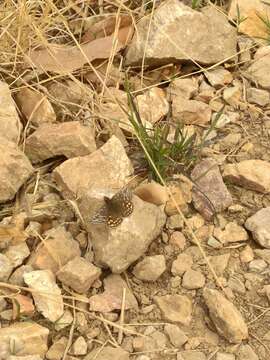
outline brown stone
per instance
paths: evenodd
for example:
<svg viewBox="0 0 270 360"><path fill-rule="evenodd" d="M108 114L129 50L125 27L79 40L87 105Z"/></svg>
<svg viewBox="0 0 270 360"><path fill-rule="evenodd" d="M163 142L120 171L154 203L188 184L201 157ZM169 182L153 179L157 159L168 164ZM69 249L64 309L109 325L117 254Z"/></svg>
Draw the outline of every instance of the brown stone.
<svg viewBox="0 0 270 360"><path fill-rule="evenodd" d="M175 322L179 323L183 325L189 325L191 321L192 309L192 304L188 297L181 295L167 295L163 296L157 296L153 299L160 309L162 313L164 319L171 322Z"/></svg>

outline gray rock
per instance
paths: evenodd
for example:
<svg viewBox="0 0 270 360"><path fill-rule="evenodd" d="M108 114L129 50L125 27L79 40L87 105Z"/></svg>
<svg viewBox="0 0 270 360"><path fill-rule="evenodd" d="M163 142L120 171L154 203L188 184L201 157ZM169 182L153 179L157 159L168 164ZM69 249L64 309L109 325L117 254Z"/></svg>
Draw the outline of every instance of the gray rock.
<svg viewBox="0 0 270 360"><path fill-rule="evenodd" d="M145 64L159 64L170 63L174 60L191 60L205 64L216 63L227 58L231 58L236 52L236 31L228 22L225 16L212 7L203 8L201 12L195 11L176 0L167 0L155 12L151 24L150 31L148 36L149 23L151 19L150 15L146 16L139 21L135 34L127 53L126 62L128 65L140 63L145 55ZM203 36L207 33L207 37ZM148 45L146 47L146 40Z"/></svg>
<svg viewBox="0 0 270 360"><path fill-rule="evenodd" d="M156 255L154 256L148 256L146 257L134 267L133 272L133 273L138 279L146 281L156 281L163 273L166 269L166 264L164 255Z"/></svg>
<svg viewBox="0 0 270 360"><path fill-rule="evenodd" d="M212 159L205 159L198 164L193 170L191 174L191 179L195 182L196 186L193 186L193 202L195 207L201 214L205 218L209 220L216 212L220 212L224 210L229 207L232 203L232 197L222 179L217 163Z"/></svg>
<svg viewBox="0 0 270 360"><path fill-rule="evenodd" d="M242 316L235 306L222 295L219 291L208 288L204 290L203 296L209 311L210 316L217 329L218 332L227 339L230 343L239 343L243 340L248 339L248 329Z"/></svg>
<svg viewBox="0 0 270 360"><path fill-rule="evenodd" d="M258 211L253 215L246 220L245 227L252 232L253 239L259 244L263 247L266 248L270 249L270 225L269 227L270 221L270 207L266 207Z"/></svg>

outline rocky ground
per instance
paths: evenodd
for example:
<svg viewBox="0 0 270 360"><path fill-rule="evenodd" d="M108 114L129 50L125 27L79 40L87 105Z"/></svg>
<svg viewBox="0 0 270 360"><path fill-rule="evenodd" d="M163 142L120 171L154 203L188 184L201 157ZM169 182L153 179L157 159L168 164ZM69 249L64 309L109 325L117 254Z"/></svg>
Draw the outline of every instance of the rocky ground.
<svg viewBox="0 0 270 360"><path fill-rule="evenodd" d="M0 216L0 360L132 360L265 360L270 358L270 93L270 49L268 45L270 6L265 2L252 0L212 1L94 1L64 1L52 2L6 2L0 5L1 52L0 113ZM178 126L183 130L182 137L176 137ZM179 145L180 139L192 145Z"/></svg>

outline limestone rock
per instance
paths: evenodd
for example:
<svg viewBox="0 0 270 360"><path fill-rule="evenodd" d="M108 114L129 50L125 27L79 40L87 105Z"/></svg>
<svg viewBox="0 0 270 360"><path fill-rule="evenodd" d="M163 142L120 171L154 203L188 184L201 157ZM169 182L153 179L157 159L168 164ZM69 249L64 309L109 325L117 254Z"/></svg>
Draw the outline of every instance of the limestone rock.
<svg viewBox="0 0 270 360"><path fill-rule="evenodd" d="M230 253L225 254L219 255L209 257L210 264L211 264L217 275L218 276L223 276L223 274L227 267L230 257Z"/></svg>
<svg viewBox="0 0 270 360"><path fill-rule="evenodd" d="M224 210L232 204L232 197L222 179L217 163L212 159L204 159L192 170L191 177L197 186L193 186L193 202L195 207L201 214L206 219L210 220L216 212L220 212Z"/></svg>
<svg viewBox="0 0 270 360"><path fill-rule="evenodd" d="M216 67L215 69L209 70L204 73L206 78L213 87L217 89L224 87L224 86L229 84L232 82L233 78L232 74L227 70L222 67Z"/></svg>
<svg viewBox="0 0 270 360"><path fill-rule="evenodd" d="M26 243L25 242L17 245L13 245L9 246L7 250L4 253L9 259L12 263L14 268L17 267L22 264L25 259L30 255L30 252L28 247Z"/></svg>
<svg viewBox="0 0 270 360"><path fill-rule="evenodd" d="M33 172L32 166L28 159L22 151L12 142L0 137L0 150L1 154L0 163L1 172L0 185L0 202L4 202L13 198L19 189L30 176Z"/></svg>
<svg viewBox="0 0 270 360"><path fill-rule="evenodd" d="M157 64L171 63L172 59L179 60L191 60L206 64L216 63L224 59L232 57L236 51L236 30L230 25L225 17L212 7L203 8L201 12L196 11L176 0L168 0L161 4L158 9L154 12L153 18L149 15L141 19L137 25L137 30L127 52L126 61L126 65L136 64L140 63L145 54L145 64ZM148 35L149 23L151 21L150 33ZM152 45L146 47L146 42ZM207 37L203 36L207 33Z"/></svg>
<svg viewBox="0 0 270 360"><path fill-rule="evenodd" d="M256 53L255 58L251 65L248 67L247 72L248 77L250 78L261 87L269 90L270 88L270 72L268 71L270 64L270 48L268 45L267 47L259 48Z"/></svg>
<svg viewBox="0 0 270 360"><path fill-rule="evenodd" d="M190 99L197 93L198 89L198 81L193 78L185 78L187 79L176 78L171 82L168 90L170 98L172 101L177 98Z"/></svg>
<svg viewBox="0 0 270 360"><path fill-rule="evenodd" d="M89 302L91 311L108 312L115 310L119 310L121 309L123 294L123 288L125 288L126 292L125 309L137 309L138 305L137 301L133 294L129 289L127 285L120 275L112 274L104 279L104 283L105 291L101 294L94 295L90 297Z"/></svg>
<svg viewBox="0 0 270 360"><path fill-rule="evenodd" d="M269 249L270 249L270 207L266 207L258 211L253 215L246 220L245 227L252 232L252 235L255 241L263 247Z"/></svg>
<svg viewBox="0 0 270 360"><path fill-rule="evenodd" d="M46 327L41 326L34 322L16 322L9 326L4 328L0 328L0 356L2 360L7 359L9 355L14 354L15 349L17 356L32 355L39 355L43 358L47 350L47 343L49 331Z"/></svg>
<svg viewBox="0 0 270 360"><path fill-rule="evenodd" d="M98 349L93 350L93 351L86 356L84 360L130 360L129 353L124 350L120 347L118 348L114 348L109 346L105 346L102 350Z"/></svg>
<svg viewBox="0 0 270 360"><path fill-rule="evenodd" d="M101 264L110 268L113 273L120 273L126 270L129 266L143 255L146 251L148 247L156 237L160 234L165 223L166 218L164 212L161 208L149 203L143 201L134 194L132 199L133 203L134 209L130 216L123 219L122 223L118 227L110 228L105 224L97 225L92 225L90 230L92 235L92 243L96 262Z"/></svg>
<svg viewBox="0 0 270 360"><path fill-rule="evenodd" d="M224 353L218 352L216 355L216 360L235 360L235 355L233 354L228 353Z"/></svg>
<svg viewBox="0 0 270 360"><path fill-rule="evenodd" d="M181 121L185 124L203 125L210 122L212 112L210 106L202 102L195 100L189 100L179 97L172 99L172 114L175 122Z"/></svg>
<svg viewBox="0 0 270 360"><path fill-rule="evenodd" d="M0 281L2 282L6 282L8 279L13 269L13 265L9 258L5 255L0 253Z"/></svg>
<svg viewBox="0 0 270 360"><path fill-rule="evenodd" d="M269 104L270 100L270 95L268 91L260 89L254 88L248 88L247 91L247 101L250 103L256 104L262 106Z"/></svg>
<svg viewBox="0 0 270 360"><path fill-rule="evenodd" d="M190 269L191 270L187 270L184 275L182 281L182 286L185 288L190 290L202 288L205 284L205 278L203 274L199 271L197 271Z"/></svg>
<svg viewBox="0 0 270 360"><path fill-rule="evenodd" d="M79 336L74 342L72 345L70 350L69 353L73 355L86 355L87 351L87 344L83 336Z"/></svg>
<svg viewBox="0 0 270 360"><path fill-rule="evenodd" d="M19 267L18 267L12 274L9 278L9 283L20 286L25 286L25 281L24 283L23 277L24 273L30 272L34 270L32 266L28 265L23 265Z"/></svg>
<svg viewBox="0 0 270 360"><path fill-rule="evenodd" d="M249 270L255 272L259 273L260 272L264 271L267 267L267 263L264 260L260 259L256 259L249 262Z"/></svg>
<svg viewBox="0 0 270 360"><path fill-rule="evenodd" d="M256 255L257 256L261 258L267 262L269 265L270 263L270 250L266 249L255 249L254 251ZM254 256L254 255L253 253L253 258L249 261L253 260Z"/></svg>
<svg viewBox="0 0 270 360"><path fill-rule="evenodd" d="M67 263L62 267L60 269L56 274L58 279L64 284L70 287L74 290L79 293L84 293L88 291L94 281L98 279L101 273L101 270L81 257L75 257Z"/></svg>
<svg viewBox="0 0 270 360"><path fill-rule="evenodd" d="M64 196L70 198L81 197L87 193L89 197L88 202L97 198L101 199L106 193L106 189L120 189L126 185L128 177L134 172L130 161L121 142L113 135L103 146L94 152L92 154L67 160L54 170L54 175L59 187L60 187ZM90 216L97 210L93 208L89 216ZM69 176L72 172L73 176Z"/></svg>
<svg viewBox="0 0 270 360"><path fill-rule="evenodd" d="M177 360L206 360L206 356L202 351L190 350L186 350L186 351L178 353L177 354Z"/></svg>
<svg viewBox="0 0 270 360"><path fill-rule="evenodd" d="M18 143L20 138L20 133L22 129L22 125L16 110L15 104L12 98L10 89L8 85L4 82L0 80L0 136L8 140L13 142Z"/></svg>
<svg viewBox="0 0 270 360"><path fill-rule="evenodd" d="M180 328L180 327L174 324L166 324L164 328L165 334L166 332L169 337L170 341L171 342L173 346L180 348L182 346L188 341L188 337L186 335Z"/></svg>
<svg viewBox="0 0 270 360"><path fill-rule="evenodd" d="M93 128L81 125L79 121L72 121L56 124L44 124L41 126L32 134L27 138L25 150L28 157L33 163L36 163L57 156L63 155L67 158L72 158L74 157L88 155L97 149L96 148Z"/></svg>
<svg viewBox="0 0 270 360"><path fill-rule="evenodd" d="M53 322L57 321L63 314L63 299L61 295L61 291L57 284L56 285L54 274L49 270L39 270L31 272L24 274L24 280L27 285L33 290L33 296L37 310L41 312L45 318Z"/></svg>
<svg viewBox="0 0 270 360"><path fill-rule="evenodd" d="M19 108L21 112L25 117L29 121L35 126L39 126L45 123L51 123L56 121L56 115L52 106L48 99L45 95L41 93L36 90L33 90L29 88L22 88L16 95L16 101Z"/></svg>
<svg viewBox="0 0 270 360"><path fill-rule="evenodd" d="M36 269L48 269L55 273L59 270L60 266L64 266L68 261L77 256L81 255L80 249L78 244L73 238L70 232L66 231L64 227L59 226L51 229L46 232L46 240L38 245L36 252L32 254L27 264Z"/></svg>
<svg viewBox="0 0 270 360"><path fill-rule="evenodd" d="M141 184L135 189L134 194L135 194L143 200L147 202L149 202L156 205L161 205L166 203L168 199L168 195L165 187L153 181L149 182L151 183L145 183Z"/></svg>
<svg viewBox="0 0 270 360"><path fill-rule="evenodd" d="M68 341L68 339L64 336L59 339L53 342L46 354L46 358L49 360L61 360L67 345Z"/></svg>
<svg viewBox="0 0 270 360"><path fill-rule="evenodd" d="M224 244L230 243L237 242L247 241L249 237L248 238L248 234L245 229L241 226L234 222L230 222L228 223L227 223L224 230L220 228L215 228L213 233L214 237Z"/></svg>
<svg viewBox="0 0 270 360"><path fill-rule="evenodd" d="M250 345L246 344L242 344L240 347L240 348L237 355L239 360L259 360L259 358L255 352Z"/></svg>
<svg viewBox="0 0 270 360"><path fill-rule="evenodd" d="M183 253L178 255L177 259L173 261L171 271L173 275L183 275L186 271L190 269L193 263L193 260L191 256L187 254Z"/></svg>
<svg viewBox="0 0 270 360"><path fill-rule="evenodd" d="M154 256L147 256L140 262L135 266L133 270L133 274L139 279L145 281L156 281L162 274L166 269L166 264L164 255L156 255Z"/></svg>
<svg viewBox="0 0 270 360"><path fill-rule="evenodd" d="M240 259L242 263L248 263L254 259L254 253L252 248L248 245L240 252ZM270 257L270 253L270 251L269 250L269 254ZM270 260L269 256L269 258L269 262Z"/></svg>
<svg viewBox="0 0 270 360"><path fill-rule="evenodd" d="M157 296L153 299L160 309L164 319L168 321L173 322L179 323L183 325L189 325L191 321L192 309L192 304L188 297L181 295L167 295L163 296Z"/></svg>
<svg viewBox="0 0 270 360"><path fill-rule="evenodd" d="M204 290L203 296L207 306L209 310L210 316L217 329L218 332L227 339L230 343L238 343L248 338L248 329L242 316L235 306L222 295L219 291L212 289L208 288Z"/></svg>

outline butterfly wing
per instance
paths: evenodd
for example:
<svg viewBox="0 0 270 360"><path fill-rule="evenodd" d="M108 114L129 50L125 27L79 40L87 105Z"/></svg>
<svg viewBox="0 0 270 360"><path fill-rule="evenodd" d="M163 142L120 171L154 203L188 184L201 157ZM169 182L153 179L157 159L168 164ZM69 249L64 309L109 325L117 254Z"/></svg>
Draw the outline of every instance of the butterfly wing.
<svg viewBox="0 0 270 360"><path fill-rule="evenodd" d="M113 200L113 202L118 204L118 209L119 215L121 215L123 217L128 217L133 212L132 193L130 189L128 188L124 188L116 194L115 195L112 200Z"/></svg>
<svg viewBox="0 0 270 360"><path fill-rule="evenodd" d="M121 224L121 222L124 220L122 219L124 218L120 217L109 215L107 219L107 225L111 227L116 227Z"/></svg>

